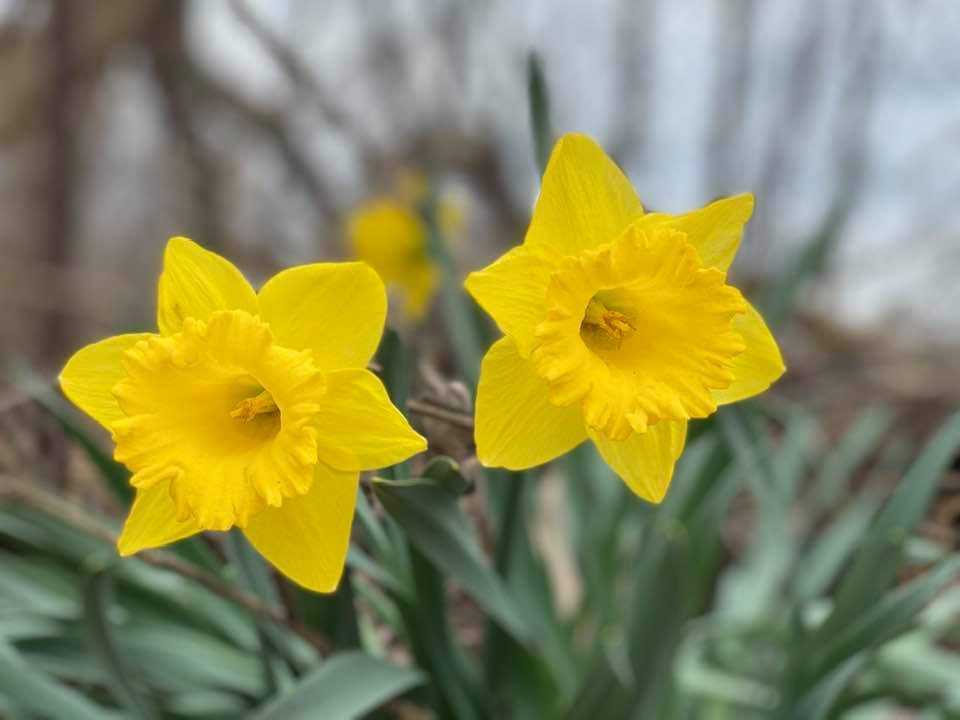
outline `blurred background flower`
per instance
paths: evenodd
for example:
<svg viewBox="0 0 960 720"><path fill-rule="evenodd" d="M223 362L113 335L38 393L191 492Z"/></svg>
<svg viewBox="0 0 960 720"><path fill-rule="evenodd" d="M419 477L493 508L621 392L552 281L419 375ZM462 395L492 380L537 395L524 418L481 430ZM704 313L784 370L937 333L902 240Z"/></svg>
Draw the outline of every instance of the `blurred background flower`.
<svg viewBox="0 0 960 720"><path fill-rule="evenodd" d="M376 270L399 306L399 321L403 324L419 322L428 311L438 287L440 268L432 250L433 243L460 245L465 224L465 211L455 199L437 200L426 176L409 170L398 174L393 195L370 199L353 210L348 217L346 230L351 257L364 261ZM437 203L437 238L432 238L428 215L432 203Z"/></svg>

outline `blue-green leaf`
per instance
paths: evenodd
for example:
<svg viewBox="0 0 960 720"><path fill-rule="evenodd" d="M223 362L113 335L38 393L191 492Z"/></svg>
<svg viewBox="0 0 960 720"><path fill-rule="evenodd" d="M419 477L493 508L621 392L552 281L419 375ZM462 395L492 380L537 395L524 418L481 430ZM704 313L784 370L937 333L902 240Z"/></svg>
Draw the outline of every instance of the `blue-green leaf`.
<svg viewBox="0 0 960 720"><path fill-rule="evenodd" d="M9 700L16 707L21 708L39 717L66 718L73 720L103 720L117 717L116 713L88 699L79 693L57 682L30 665L11 647L4 643L0 643L0 696Z"/></svg>
<svg viewBox="0 0 960 720"><path fill-rule="evenodd" d="M325 720L348 720L361 717L393 698L422 683L425 679L419 671L395 666L360 652L346 652L332 656L282 695L262 708L253 716L255 720L291 720L321 718Z"/></svg>
<svg viewBox="0 0 960 720"><path fill-rule="evenodd" d="M377 479L374 483L374 489L380 501L393 518L402 528L417 549L446 576L457 580L480 607L484 609L501 627L522 644L526 644L529 639L528 626L517 604L484 556L470 528L471 524L459 507L453 495L430 482L417 482L393 483Z"/></svg>

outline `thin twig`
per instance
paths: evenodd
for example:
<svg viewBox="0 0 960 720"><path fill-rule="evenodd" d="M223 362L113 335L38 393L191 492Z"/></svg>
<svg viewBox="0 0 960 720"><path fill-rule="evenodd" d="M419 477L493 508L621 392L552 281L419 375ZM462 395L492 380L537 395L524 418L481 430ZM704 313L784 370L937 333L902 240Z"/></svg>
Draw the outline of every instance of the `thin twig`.
<svg viewBox="0 0 960 720"><path fill-rule="evenodd" d="M303 625L290 617L282 610L265 603L254 596L224 584L210 574L170 553L158 550L144 550L133 557L154 567L175 573L203 587L213 593L261 617L285 626L311 644L321 655L326 656L333 652L333 646L329 639L316 631ZM0 502L5 500L19 502L65 522L88 534L114 545L117 540L116 534L97 519L77 506L18 478L7 475L0 475Z"/></svg>
<svg viewBox="0 0 960 720"><path fill-rule="evenodd" d="M443 421L455 426L470 430L474 429L474 422L471 414L458 410L436 404L428 400L409 400L406 406L409 411L415 414ZM376 361L370 361L366 366L371 372L382 373L383 369L382 365Z"/></svg>
<svg viewBox="0 0 960 720"><path fill-rule="evenodd" d="M76 55L74 29L76 6L67 0L60 0L51 7L50 32L50 87L48 183L48 218L46 258L55 268L69 265L73 235L75 204L74 181L76 177L76 151L75 124L70 120L75 92L75 76L73 68ZM62 314L48 314L46 318L46 349L49 356L56 357L63 353L68 323Z"/></svg>
<svg viewBox="0 0 960 720"><path fill-rule="evenodd" d="M321 86L318 78L296 52L283 38L264 23L260 19L245 0L230 0L230 7L237 19L254 37L288 77L292 85L298 88L309 99L325 121L332 127L345 132L355 129L355 123L328 99L326 91Z"/></svg>
<svg viewBox="0 0 960 720"><path fill-rule="evenodd" d="M232 112L258 130L268 139L283 159L291 173L304 187L321 214L336 220L338 210L331 199L326 180L315 169L290 135L286 118L282 112L259 104L243 96L215 78L211 73L204 71L202 67L197 66L192 69L191 81L196 88L197 94Z"/></svg>
<svg viewBox="0 0 960 720"><path fill-rule="evenodd" d="M473 417L466 413L436 405L428 401L412 400L407 401L407 408L412 412L419 415L432 418L443 421L455 426L467 429L474 429L474 424Z"/></svg>
<svg viewBox="0 0 960 720"><path fill-rule="evenodd" d="M167 3L165 12L157 17L150 33L145 37L145 44L151 58L157 85L162 95L169 124L181 144L189 161L190 194L194 199L193 207L197 215L197 231L210 248L221 252L225 251L225 234L222 230L220 183L222 176L216 155L207 147L200 128L201 118L198 114L199 101L191 93L191 81L192 66L183 60L190 55L186 50L187 7L183 0Z"/></svg>

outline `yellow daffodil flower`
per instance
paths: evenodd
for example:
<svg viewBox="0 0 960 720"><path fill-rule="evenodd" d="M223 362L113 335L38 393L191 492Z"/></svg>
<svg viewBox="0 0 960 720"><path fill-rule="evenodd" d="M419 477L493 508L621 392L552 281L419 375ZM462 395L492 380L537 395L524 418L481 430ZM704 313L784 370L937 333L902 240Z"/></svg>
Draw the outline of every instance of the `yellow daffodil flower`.
<svg viewBox="0 0 960 720"><path fill-rule="evenodd" d="M590 438L605 460L636 494L652 503L662 501L685 441L688 419L710 416L719 406L764 392L785 370L777 344L759 314L725 278L754 205L750 194L724 199L684 215L645 214L630 181L594 141L581 135L566 135L555 145L525 240L483 270L469 274L465 286L506 335L494 344L482 361L477 398L475 440L482 464L522 470L554 459Z"/></svg>
<svg viewBox="0 0 960 720"><path fill-rule="evenodd" d="M418 208L429 198L429 180L421 173L407 170L397 177L395 197L376 198L358 207L349 217L346 230L352 256L368 264L376 270L389 289L398 291L401 316L412 322L420 321L427 312L439 285L440 270L429 250L429 229ZM444 240L454 239L462 233L465 219L462 206L445 200L438 203L438 225Z"/></svg>
<svg viewBox="0 0 960 720"><path fill-rule="evenodd" d="M370 265L390 288L398 291L402 316L416 322L426 314L439 282L439 271L428 251L428 228L413 207L397 200L384 198L373 200L357 209L349 218L347 232L353 256Z"/></svg>
<svg viewBox="0 0 960 720"><path fill-rule="evenodd" d="M241 528L253 545L284 574L305 587L322 592L334 591L342 572L348 547L360 471L391 465L425 449L426 444L391 403L380 380L365 368L381 338L386 312L386 292L377 274L363 263L321 263L290 268L272 277L257 293L232 263L184 238L172 238L167 245L158 293L158 332L118 335L82 348L67 363L59 379L66 397L109 430L116 445L115 458L129 467L136 497L117 543L121 556L170 543L202 531Z"/></svg>

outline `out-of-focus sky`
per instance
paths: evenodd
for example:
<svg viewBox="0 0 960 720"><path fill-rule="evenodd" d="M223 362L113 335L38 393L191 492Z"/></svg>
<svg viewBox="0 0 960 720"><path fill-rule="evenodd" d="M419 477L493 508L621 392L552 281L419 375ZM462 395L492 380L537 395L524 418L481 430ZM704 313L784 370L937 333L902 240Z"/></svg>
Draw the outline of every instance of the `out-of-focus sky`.
<svg viewBox="0 0 960 720"><path fill-rule="evenodd" d="M738 172L733 190L754 192L760 205L766 200L764 189L755 183L770 124L778 122L791 48L808 25L810 13L823 14L823 32L812 72L823 73L801 126L806 132L784 151L793 161L782 196L775 199L780 244L774 254L781 259L792 245L807 239L838 189L831 172L831 131L846 103L842 63L849 63L850 42L865 42L861 52L880 52L875 107L865 128L869 150L862 198L858 199L823 303L854 324L873 324L893 312L915 312L923 325L960 331L960 281L960 130L960 4L946 0L806 3L777 0L754 8L745 126L731 139ZM620 158L648 206L679 212L713 197L705 175L714 88L713 60L728 38L718 37L718 27L735 20L738 3L725 0L651 3L608 0L593 2L535 0L528 2L470 2L465 21L462 76L431 61L431 45L422 41L423 18L442 3L397 2L378 19L398 29L422 76L411 104L457 103L464 125L492 125L514 164L515 185L532 196L536 186L528 136L521 57L530 48L543 54L551 92L555 128L588 132L603 142L630 120L623 114L640 111L635 123L646 137L645 145ZM364 82L350 77L373 28L361 22L352 2L305 3L259 0L253 4L263 21L292 40L323 77L362 108ZM284 85L282 76L222 3L198 4L193 48L218 73L258 95L280 97ZM650 75L649 105L638 108L622 95L625 32L651 48L632 47L634 63L653 63L633 71ZM391 142L390 119L371 117L369 129ZM438 86L458 94L456 98L437 99ZM859 37L848 25L867 22ZM651 14L628 20L631 11ZM349 163L344 163L344 177L351 178Z"/></svg>
<svg viewBox="0 0 960 720"><path fill-rule="evenodd" d="M960 4L952 0L740 0L464 1L248 0L246 4L259 22L292 49L338 117L310 104L226 0L187 3L186 50L195 64L240 98L284 115L287 140L324 181L326 202L342 214L383 184L366 162L371 154L405 156L401 149L445 127L494 147L510 202L521 217L535 200L537 178L529 135L525 89L525 58L531 49L541 53L549 86L555 131L583 131L596 137L623 164L648 207L677 213L703 204L720 194L752 190L758 201L740 269L775 271L821 228L829 209L841 206L841 241L830 272L809 300L834 319L859 327L886 327L893 335L932 334L960 342L960 243ZM73 256L80 267L110 276L149 277L167 235L197 233L182 207L196 201L171 170L170 129L142 50L123 46L108 58L95 103L83 118L84 176L78 235L85 245ZM240 245L263 242L278 265L343 252L335 227L323 226L311 198L290 189L290 173L273 150L232 119L202 112L198 141L216 153L232 202L222 210L226 230ZM467 264L485 261L521 238L493 236L467 248ZM0 148L0 192L7 198L23 176L10 151ZM20 22L44 22L42 11L23 12L23 2L0 0L0 20L19 7ZM115 305L131 298L134 288L108 289ZM475 219L484 220L483 199L474 187ZM109 13L109 4L99 3L92 12ZM127 247L102 249L127 237Z"/></svg>

